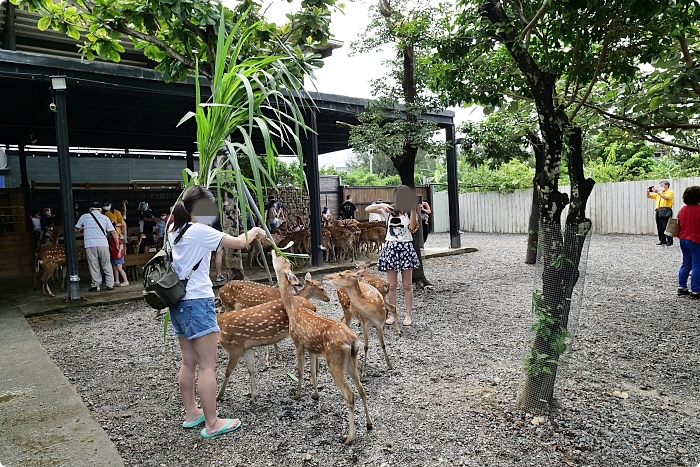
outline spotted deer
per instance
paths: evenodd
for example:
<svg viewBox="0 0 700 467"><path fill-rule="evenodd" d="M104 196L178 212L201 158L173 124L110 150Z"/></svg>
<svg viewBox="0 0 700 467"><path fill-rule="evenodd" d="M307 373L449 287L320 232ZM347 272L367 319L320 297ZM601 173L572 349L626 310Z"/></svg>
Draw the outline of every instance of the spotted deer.
<svg viewBox="0 0 700 467"><path fill-rule="evenodd" d="M43 245L36 255L35 272L34 287L36 290L36 277L41 270L42 295L46 297L47 291L49 296L55 297L49 286L48 281L53 275L56 270L66 265L65 249L63 245ZM65 274L61 283L61 290L65 290Z"/></svg>
<svg viewBox="0 0 700 467"><path fill-rule="evenodd" d="M271 286L248 281L233 280L228 282L219 289L219 299L225 311L232 311L254 306L280 299L280 293L278 289ZM315 299L320 301L329 302L330 299L326 293L321 282L312 279L310 273L307 273L305 277L305 286L295 294L307 300ZM310 301L306 304L306 308L316 312L316 306ZM269 347L266 350L266 365L270 367L270 356ZM276 355L280 360L281 356L275 342L275 349Z"/></svg>
<svg viewBox="0 0 700 467"><path fill-rule="evenodd" d="M368 324L376 329L380 345L383 351L388 368L393 370L386 348L384 340L384 327L387 310L392 314L397 335L401 335L398 325L398 319L395 306L385 301L381 293L374 287L364 282L360 282L361 278L366 275L366 269L356 272L348 270L324 276L324 281L328 281L337 287L343 288L338 290L338 295L342 305L341 295L346 295L349 299L351 305L346 308L343 304L344 312L343 322L349 323L351 315L357 317L362 325L364 344L364 359L362 376L367 376L368 331Z"/></svg>
<svg viewBox="0 0 700 467"><path fill-rule="evenodd" d="M361 321L361 318L353 308L348 293L342 288L338 288L336 292L343 311L343 316L341 319L346 325L350 326L353 317L354 317ZM389 285L387 281L378 276L366 273L362 277L362 282L366 283L372 286L381 293L385 303L389 303L387 299L389 290ZM364 263L355 263L356 267L358 271L367 271L367 269L371 264L371 260L368 260Z"/></svg>
<svg viewBox="0 0 700 467"><path fill-rule="evenodd" d="M357 358L360 342L356 335L345 324L314 313L298 305L294 300L291 289L298 281L292 270L292 264L285 258L278 256L272 251L273 264L280 288L281 297L289 317L289 334L295 346L298 366L298 376L297 391L294 398L300 399L304 368L304 351L308 350L310 355L311 379L315 399L319 398L316 377L316 360L319 355L325 358L333 380L344 396L348 408L349 432L345 439L345 445L351 444L355 437L354 408L355 394L344 373L349 372L363 401L366 418L366 426L368 430L372 428L372 422L368 410L366 393L361 383L357 368Z"/></svg>
<svg viewBox="0 0 700 467"><path fill-rule="evenodd" d="M229 358L224 380L216 398L222 399L229 378L241 357L244 356L251 382L251 399L254 403L257 396L256 374L253 349L260 346L276 344L289 336L289 320L284 303L281 298L258 305L229 312L216 314L219 328L219 342L228 354ZM302 297L293 296L294 305L313 314L315 313L307 307L315 307L311 302Z"/></svg>

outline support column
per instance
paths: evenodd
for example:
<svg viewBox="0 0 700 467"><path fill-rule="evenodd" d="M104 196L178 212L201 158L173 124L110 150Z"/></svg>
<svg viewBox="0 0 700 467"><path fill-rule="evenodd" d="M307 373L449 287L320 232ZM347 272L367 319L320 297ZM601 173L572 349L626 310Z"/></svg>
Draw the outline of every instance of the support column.
<svg viewBox="0 0 700 467"><path fill-rule="evenodd" d="M33 213L30 211L32 210L30 185L28 179L28 174L26 162L26 158L25 145L21 143L18 147L19 162L21 179L21 186L23 194L25 211L25 218L28 219Z"/></svg>
<svg viewBox="0 0 700 467"><path fill-rule="evenodd" d="M446 126L446 140L450 145L446 152L447 166L448 190L448 198L450 229L450 248L460 248L461 242L459 231L459 224L460 220L458 194L458 179L457 164L455 144L455 129L454 125Z"/></svg>
<svg viewBox="0 0 700 467"><path fill-rule="evenodd" d="M66 262L68 273L68 301L80 300L80 295L77 253L75 230L74 204L73 200L68 133L66 100L65 98L67 90L65 77L51 77L53 98L56 106L56 138L58 154L60 189L65 248Z"/></svg>
<svg viewBox="0 0 700 467"><path fill-rule="evenodd" d="M311 130L307 135L307 143L304 161L304 168L308 185L310 209L309 218L310 221L311 265L318 267L323 266L324 258L322 246L321 214L320 199L320 188L318 156L317 117L315 111L309 114L307 125Z"/></svg>
<svg viewBox="0 0 700 467"><path fill-rule="evenodd" d="M16 50L15 17L15 5L8 0L5 0L5 23L2 40L3 40L3 49L12 51Z"/></svg>

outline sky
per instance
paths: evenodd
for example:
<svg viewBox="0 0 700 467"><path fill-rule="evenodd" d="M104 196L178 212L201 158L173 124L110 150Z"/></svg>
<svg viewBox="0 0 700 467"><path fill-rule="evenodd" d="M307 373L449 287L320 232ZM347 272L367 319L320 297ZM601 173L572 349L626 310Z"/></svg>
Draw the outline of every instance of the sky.
<svg viewBox="0 0 700 467"><path fill-rule="evenodd" d="M393 58L394 53L389 46L382 52L365 53L350 56L350 43L356 40L366 27L369 22L369 6L374 4L376 0L358 0L345 3L344 13L333 13L332 17L331 30L334 39L345 43L342 48L334 50L332 56L324 59L325 66L315 72L315 87L319 92L366 98L372 98L370 80L382 77L386 72L386 68L382 65L382 61ZM295 0L291 3L285 0L268 0L263 3L263 10L267 19L280 24L286 21L285 14L296 10L300 2ZM479 109L469 109L453 108L456 114L455 122L458 126L463 120L478 120L484 117ZM313 89L312 83L307 82L307 88Z"/></svg>
<svg viewBox="0 0 700 467"><path fill-rule="evenodd" d="M332 16L331 31L335 39L344 43L342 48L333 51L332 55L324 60L324 66L315 72L315 79L312 84L308 79L306 83L307 89L325 93L372 99L370 81L381 77L388 71L382 62L392 58L394 54L389 45L384 51L350 55L350 45L365 29L369 21L369 7L377 0L346 1L343 13L334 12ZM294 0L290 3L286 0L263 0L263 9L267 20L281 25L287 21L285 14L298 10L300 0ZM474 107L469 109L451 108L455 113L455 123L458 127L464 120L478 120L484 117L479 108ZM321 165L344 165L344 161L348 154L347 150L337 154L330 154L321 160ZM226 4L231 1L223 0Z"/></svg>

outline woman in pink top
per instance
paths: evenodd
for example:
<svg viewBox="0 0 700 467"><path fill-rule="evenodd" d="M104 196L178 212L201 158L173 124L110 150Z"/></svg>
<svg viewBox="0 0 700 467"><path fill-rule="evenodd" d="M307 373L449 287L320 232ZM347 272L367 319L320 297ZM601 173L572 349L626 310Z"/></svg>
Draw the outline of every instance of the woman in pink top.
<svg viewBox="0 0 700 467"><path fill-rule="evenodd" d="M685 190L682 197L685 204L679 211L678 216L680 231L678 236L683 257L683 261L679 271L679 282L678 295L688 295L692 298L700 298L700 186L691 186ZM687 286L688 277L692 269L690 291Z"/></svg>

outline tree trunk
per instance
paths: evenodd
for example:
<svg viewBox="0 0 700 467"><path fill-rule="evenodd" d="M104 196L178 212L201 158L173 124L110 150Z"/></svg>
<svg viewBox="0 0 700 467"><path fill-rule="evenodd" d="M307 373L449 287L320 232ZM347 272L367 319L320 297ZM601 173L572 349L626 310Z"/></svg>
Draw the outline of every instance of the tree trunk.
<svg viewBox="0 0 700 467"><path fill-rule="evenodd" d="M420 262L420 266L413 270L412 279L413 284L418 288L423 288L432 284L426 278L423 266L424 262L424 258L422 254L422 249L424 244L423 239L423 231L424 225L421 219L419 217L419 229L412 235L413 239L412 243Z"/></svg>
<svg viewBox="0 0 700 467"><path fill-rule="evenodd" d="M591 229L591 221L585 217L586 204L594 185L594 181L585 178L583 170L582 145L581 130L564 121L562 125L567 135L567 158L571 183L571 200L563 234L560 222L541 223L541 259L543 267L542 278L542 290L536 290L533 294L533 310L538 320L533 327L536 333L531 350L526 357L526 377L522 392L518 398L518 405L524 408L541 412L552 402L554 386L560 356L566 349L566 340L569 336L568 329L573 291L581 275L579 267L587 236ZM540 197L546 198L547 194L540 190Z"/></svg>
<svg viewBox="0 0 700 467"><path fill-rule="evenodd" d="M542 290L533 291L533 307L537 320L532 328L536 334L531 351L526 355L525 374L525 383L517 402L519 407L540 412L552 402L554 384L559 357L565 350L572 291L580 276L579 267L582 252L591 224L585 217L585 209L588 197L593 187L593 181L584 177L581 144L581 131L571 125L565 112L554 103L556 76L541 69L538 64L519 40L520 30L507 15L500 0L485 0L480 6L480 13L493 25L487 32L505 46L528 84L536 105L544 150L542 170L536 172L535 181L539 199L540 225L540 238L545 239L538 244L543 267L542 278ZM568 160L572 194L566 229L562 234L561 223L561 212L569 202L569 196L558 191L558 185L563 144L563 135L567 135Z"/></svg>
<svg viewBox="0 0 700 467"><path fill-rule="evenodd" d="M533 177L533 187L531 209L528 224L528 235L526 255L525 260L526 264L535 264L537 257L537 246L539 231L539 219L540 215L539 208L539 196L536 177ZM540 138L533 133L529 133L527 136L533 148L535 155L535 174L541 173L543 169L545 148Z"/></svg>
<svg viewBox="0 0 700 467"><path fill-rule="evenodd" d="M221 225L224 232L235 237L239 235L239 211L236 199L226 192L224 192L224 202L222 203L224 214ZM224 256L225 264L228 274L228 280L245 280L242 258L242 253L240 249L236 249L226 248Z"/></svg>

